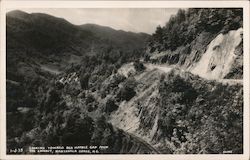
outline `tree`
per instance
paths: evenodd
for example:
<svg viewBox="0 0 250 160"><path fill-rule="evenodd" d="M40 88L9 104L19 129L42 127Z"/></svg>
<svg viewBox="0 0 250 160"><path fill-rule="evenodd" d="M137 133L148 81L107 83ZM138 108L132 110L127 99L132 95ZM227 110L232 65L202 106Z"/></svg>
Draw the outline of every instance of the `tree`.
<svg viewBox="0 0 250 160"><path fill-rule="evenodd" d="M178 24L179 24L184 21L185 21L186 18L185 11L184 9L179 9L176 16L176 20Z"/></svg>
<svg viewBox="0 0 250 160"><path fill-rule="evenodd" d="M94 126L92 118L88 116L84 116L82 119L78 112L77 113L73 112L68 118L65 129L62 139L62 144L65 145L73 145L71 146L80 145L89 145L94 128Z"/></svg>
<svg viewBox="0 0 250 160"><path fill-rule="evenodd" d="M110 98L110 99L107 100L105 107L105 112L108 113L112 112L118 109L119 106L115 104L115 101L114 100Z"/></svg>
<svg viewBox="0 0 250 160"><path fill-rule="evenodd" d="M88 89L89 85L89 81L90 75L89 73L82 73L80 76L80 80L81 88L85 90Z"/></svg>
<svg viewBox="0 0 250 160"><path fill-rule="evenodd" d="M156 29L155 34L153 36L158 43L162 44L163 42L163 38L162 40L163 34L163 30L161 26L159 24Z"/></svg>
<svg viewBox="0 0 250 160"><path fill-rule="evenodd" d="M138 60L137 59L134 63L134 66L135 70L140 72L141 71L145 70L145 66L142 64L144 63L142 63Z"/></svg>
<svg viewBox="0 0 250 160"><path fill-rule="evenodd" d="M134 77L129 77L125 82L122 87L121 87L119 92L117 96L118 99L120 100L124 100L128 101L136 95L136 93L134 89L135 88L137 84L136 85L136 81Z"/></svg>

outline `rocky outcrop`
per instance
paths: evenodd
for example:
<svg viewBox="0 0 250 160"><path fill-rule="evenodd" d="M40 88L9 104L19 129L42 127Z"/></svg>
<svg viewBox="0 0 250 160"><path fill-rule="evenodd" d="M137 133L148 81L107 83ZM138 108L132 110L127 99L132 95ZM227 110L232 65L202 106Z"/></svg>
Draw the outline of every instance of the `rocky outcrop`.
<svg viewBox="0 0 250 160"><path fill-rule="evenodd" d="M232 63L232 64L231 68L229 72L224 78L227 79L243 79L243 41L241 41L241 42L235 49L234 53L236 56L236 57Z"/></svg>
<svg viewBox="0 0 250 160"><path fill-rule="evenodd" d="M239 65L243 65L243 62L235 59L241 59L240 57L241 53L237 53L236 49L240 44L242 41L242 28L240 28L240 29L232 31L226 34L221 34L216 37L207 47L207 48L206 52L202 55L201 59L196 63L194 63L194 67L193 68L189 70L194 74L196 74L202 77L203 77L211 79L221 79L225 77L232 69L233 65L237 66ZM239 63L241 64L236 64ZM236 71L231 71L234 72Z"/></svg>
<svg viewBox="0 0 250 160"><path fill-rule="evenodd" d="M243 26L242 9L204 9L195 9L179 10L177 14L171 18L165 26L158 26L155 32L148 43L146 60L156 63L172 65L179 67L205 78L212 79L232 78L237 79L242 77L243 71L242 67L243 65L240 48L240 44L242 40Z"/></svg>
<svg viewBox="0 0 250 160"><path fill-rule="evenodd" d="M178 67L180 67L195 74L208 79L221 79L225 78L228 79L232 78L234 79L238 79L242 78L243 74L243 60L242 31L242 27L237 30L232 30L225 34L218 34L220 35L212 34L207 32L203 32L197 36L197 38L188 45L179 47L173 51L169 50L158 53L153 53L150 58L151 62L164 63Z"/></svg>
<svg viewBox="0 0 250 160"><path fill-rule="evenodd" d="M116 153L130 154L154 153L177 154L222 153L229 150L236 154L243 154L243 85L236 80L232 83L221 83L223 78L238 78L242 78L243 70L243 51L240 18L241 8L231 13L231 9L220 10L214 9L189 9L186 14L184 10L179 12L177 17L170 19L171 24L164 28L166 34L153 36L157 42L151 44L150 62L168 64L168 68L164 65L144 64L139 61L131 62L135 54L137 58L142 54L135 50L126 52L128 48L140 49L147 35L135 34L124 32L114 31L110 28L90 25L80 26L75 26L61 19L42 14L23 14L19 12L13 12L7 15L7 47L8 51L7 58L7 102L8 108L7 123L8 131L7 149L19 146L25 147L30 146L75 145L108 145L110 149L100 152L105 154ZM49 59L58 63L60 58L69 59L60 56L66 54L76 57L88 52L92 54L82 59L81 64L73 65L58 75L52 75L43 73L36 61L45 61ZM112 45L107 40L99 41L99 36L95 37L93 33L112 40ZM102 52L97 52L97 47L102 42L106 49L99 46ZM44 78L31 80L36 73ZM122 37L128 37L119 42L115 43L116 39ZM49 53L55 53L52 58L44 56ZM114 49L113 44L117 44L121 50ZM20 37L24 37L20 43L16 42ZM224 20L217 19L221 16L226 16ZM36 69L33 74L28 68ZM42 68L54 72L51 68ZM58 21L56 29L54 21ZM22 76L28 78L21 81ZM30 59L34 62L30 66ZM22 65L13 65L17 62ZM69 42L69 38L75 41ZM32 49L27 51L26 47ZM31 22L32 17L36 17ZM21 23L20 27L16 25ZM232 15L232 19L228 18ZM30 57L27 61L26 57ZM16 100L17 96L20 100Z"/></svg>
<svg viewBox="0 0 250 160"><path fill-rule="evenodd" d="M203 32L199 34L196 39L191 42L193 43L187 44L188 45L178 47L177 49L173 51L169 50L160 52L157 51L152 54L150 58L150 61L153 62L162 63L166 63L170 65L176 65L184 67L182 68L187 68L191 67L194 63L199 61L202 55L206 50L207 45L210 43L215 36L216 35L208 32Z"/></svg>

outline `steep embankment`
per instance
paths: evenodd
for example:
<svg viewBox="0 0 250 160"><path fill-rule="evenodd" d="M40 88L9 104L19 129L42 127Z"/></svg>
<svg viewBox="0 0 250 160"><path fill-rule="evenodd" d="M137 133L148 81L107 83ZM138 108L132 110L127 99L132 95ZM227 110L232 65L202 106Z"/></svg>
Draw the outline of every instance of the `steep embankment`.
<svg viewBox="0 0 250 160"><path fill-rule="evenodd" d="M22 145L25 154L29 154L29 146L66 146L97 145L108 146L108 148L103 150L99 150L99 153L109 153L116 154L120 153L125 154L152 154L159 153L155 148L150 145L143 139L118 128L107 122L104 115L110 112L107 108L113 105L107 102L112 95L110 95L105 98L100 97L99 92L101 91L81 90L79 77L75 72L64 75L59 75L55 80L55 84L50 84L44 94L41 94L37 107L33 108L28 108L29 110L25 111L26 108L19 108L23 110L21 111L13 113L8 113L8 117L15 121L19 121L22 122L13 124L13 121L8 120L8 131L13 131L8 134L8 143L7 147L11 148L17 145ZM14 131L15 127L22 128ZM21 131L25 129L25 133ZM110 78L114 76L113 74Z"/></svg>
<svg viewBox="0 0 250 160"><path fill-rule="evenodd" d="M141 55L143 50L138 52L138 45L142 47L143 35L117 31L113 34L111 28L92 25L75 26L61 19L42 14L28 14L21 12L12 12L7 15L7 105L8 149L18 146L22 146L26 154L29 146L108 145L109 149L101 153L183 153L193 154L204 153L222 153L227 150L233 153L243 153L243 85L236 80L242 78L242 61L243 55L241 31L242 24L242 9L190 9L178 11L177 16L171 18L164 28L158 27L148 46L148 54L144 60L155 63L163 63L164 65L143 64L138 61L128 64L133 58L137 58ZM78 64L69 66L60 74L50 74L44 70L54 73L59 73L60 65L66 65L70 62L81 62ZM123 37L130 37L129 40L119 39L119 35ZM128 45L132 45L132 49L127 52ZM82 60L77 60L81 55L85 55ZM44 63L45 67L41 68Z"/></svg>
<svg viewBox="0 0 250 160"><path fill-rule="evenodd" d="M242 144L242 116L243 102L242 97L243 86L239 84L230 85L210 80L206 80L177 69L162 70L162 68L153 67L150 64L145 71L135 74L135 79L137 84L136 91L136 95L128 101L123 101L119 104L119 108L110 114L109 121L115 126L125 131L135 135L143 139L156 148L159 152L166 153L222 153L225 149L233 150L233 153L237 153L242 152L241 142ZM237 147L234 149L229 147L234 141ZM234 119L234 125L232 126L230 121ZM132 68L129 65L125 65L126 68ZM218 146L212 147L214 142ZM236 136L232 141L232 135ZM223 133L218 132L220 129Z"/></svg>

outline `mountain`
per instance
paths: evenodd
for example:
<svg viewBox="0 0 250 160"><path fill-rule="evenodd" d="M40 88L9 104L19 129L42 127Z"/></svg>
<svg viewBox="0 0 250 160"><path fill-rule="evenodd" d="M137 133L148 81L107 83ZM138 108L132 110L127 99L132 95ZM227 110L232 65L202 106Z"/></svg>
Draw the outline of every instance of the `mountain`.
<svg viewBox="0 0 250 160"><path fill-rule="evenodd" d="M25 155L29 153L29 146L104 146L109 146L104 150L99 149L98 153L105 153L140 154L144 153L157 154L221 154L227 151L236 154L243 154L243 64L242 9L233 9L191 8L186 10L180 10L165 26L156 28L156 32L151 36L141 33L132 33L93 24L73 25L62 19L39 13L29 14L19 11L10 12L7 16L7 144L8 150L17 146L23 147Z"/></svg>
<svg viewBox="0 0 250 160"><path fill-rule="evenodd" d="M7 78L6 82L7 86L7 101L8 149L16 145L26 143L24 137L37 142L32 143L38 145L54 145L60 141L61 145L69 145L72 143L81 143L78 145L89 144L96 145L100 143L110 143L114 146L103 152L107 153L111 152L124 153L130 152L135 153L156 153L146 143L118 129L114 128L104 120L90 117L86 113L83 119L77 113L75 106L67 107L69 101L65 101L64 96L68 94L76 95L75 91L76 83L69 87L64 93L59 87L58 77L70 76L72 71L77 70L77 74L92 73L96 73L97 67L101 70L97 73L104 76L99 78L99 81L106 78L117 68L124 63L130 60L141 57L145 46L145 43L149 35L142 33L137 33L127 32L93 24L77 25L73 25L64 19L51 16L47 14L37 13L29 14L18 10L9 12L6 17L7 41ZM63 130L63 139L59 140L55 137L51 139L52 131L44 123L56 121L60 118L68 124ZM57 119L51 119L51 112L62 112L63 108L71 114L61 117L56 115ZM86 132L84 139L79 132ZM104 134L104 138L100 140L100 132ZM93 134L92 141L86 138ZM79 127L84 130L72 131ZM19 137L20 142L15 141L15 137ZM76 122L73 129L72 121ZM62 106L56 110L56 106ZM65 119L72 118L74 118L69 121ZM107 132L102 132L105 130L110 130ZM113 139L109 138L113 135ZM29 136L24 133L29 133ZM21 123L14 123L17 121ZM89 135L87 131L92 134ZM26 151L26 144L24 148Z"/></svg>
<svg viewBox="0 0 250 160"><path fill-rule="evenodd" d="M138 33L127 32L120 30L115 30L111 28L97 25L93 24L86 24L78 26L70 23L64 19L60 18L54 17L50 15L39 13L34 13L30 14L20 11L12 11L7 14L7 30L8 40L13 40L14 42L9 41L8 46L11 49L21 44L24 48L28 43L32 49L37 52L41 52L46 55L53 54L62 54L65 52L70 51L74 54L85 54L85 53L93 43L97 45L100 43L105 43L105 41L109 41L112 43L117 42L112 45L120 45L121 48L123 43L125 42L129 43L124 47L130 47L126 49L141 48L146 39L150 36L144 33ZM72 49L74 46L75 50ZM92 43L89 43L90 40Z"/></svg>
<svg viewBox="0 0 250 160"><path fill-rule="evenodd" d="M7 14L7 39L8 44L7 49L15 49L18 45L20 51L25 52L23 48L29 46L30 51L32 55L32 52L40 52L44 55L55 54L61 54L71 47L75 42L76 44L80 43L79 39L76 36L78 32L77 26L76 27L65 20L48 15L39 13L30 14L20 11L12 11ZM91 33L86 33L86 36L90 34Z"/></svg>
<svg viewBox="0 0 250 160"><path fill-rule="evenodd" d="M59 70L66 66L72 62L80 62L82 55L92 55L99 54L104 50L115 50L124 55L134 51L143 49L145 42L149 35L141 33L136 33L120 31L105 27L96 25L89 25L89 24L77 26L70 23L64 19L41 13L34 13L30 14L20 11L12 11L7 14L6 18L7 32L7 57L7 66L10 68L16 67L12 65L15 64L17 69L20 61L13 63L14 57L21 57L25 62L25 59L29 58L30 63L34 60L35 65L40 65L42 69L46 68L56 68Z"/></svg>
<svg viewBox="0 0 250 160"><path fill-rule="evenodd" d="M125 48L130 49L132 45L133 46L135 46L139 48L141 47L141 45L145 43L145 38L149 38L149 35L148 35L144 33L138 33L136 34L132 32L128 32L120 30L114 31L115 30L109 27L104 27L99 25L93 24L85 24L80 26L82 29L93 33L99 37L105 37L102 39L109 39L112 44L118 44L124 47L125 50ZM135 48L133 47L132 48Z"/></svg>

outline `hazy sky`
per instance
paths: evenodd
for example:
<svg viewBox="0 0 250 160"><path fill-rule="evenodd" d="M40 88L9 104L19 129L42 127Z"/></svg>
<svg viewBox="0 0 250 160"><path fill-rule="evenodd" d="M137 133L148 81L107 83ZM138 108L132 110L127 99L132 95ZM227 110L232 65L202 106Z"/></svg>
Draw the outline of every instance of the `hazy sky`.
<svg viewBox="0 0 250 160"><path fill-rule="evenodd" d="M74 24L80 25L78 24L92 23L101 25L105 26L109 26L115 29L119 29L127 31L140 32L153 33L158 24L159 25L163 26L169 19L171 15L175 14L179 10L174 8L172 9L164 9L152 8L154 9L147 8L139 9L133 8L127 9L129 8L123 8L119 9L115 8L111 9L107 8L95 9L56 9L48 8L50 9L39 9L41 8L35 9L24 9L19 9L26 12L31 13L35 13L39 12L42 13L46 13L54 16L63 18Z"/></svg>

